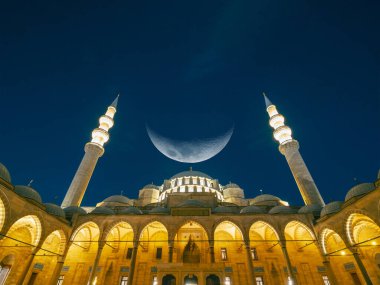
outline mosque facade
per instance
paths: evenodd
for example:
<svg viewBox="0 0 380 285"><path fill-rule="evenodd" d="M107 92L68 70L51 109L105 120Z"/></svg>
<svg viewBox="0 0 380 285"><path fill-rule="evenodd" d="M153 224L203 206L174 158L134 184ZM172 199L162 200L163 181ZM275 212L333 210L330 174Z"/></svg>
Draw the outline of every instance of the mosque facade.
<svg viewBox="0 0 380 285"><path fill-rule="evenodd" d="M93 285L97 284L136 285L276 285L380 284L380 174L371 181L359 184L348 190L345 200L325 203L299 151L299 143L292 137L292 133L274 104L264 95L270 124L275 138L279 144L279 151L285 156L305 205L294 206L276 196L264 194L252 198L246 197L242 188L234 183L223 185L216 179L202 172L193 170L183 171L163 181L162 185L149 184L141 188L135 200L122 195L114 195L91 207L81 207L81 202L98 160L104 153L104 144L108 141L117 107L117 99L108 107L106 113L99 120L99 127L92 132L92 139L85 147L85 154L61 205L43 203L40 195L32 187L13 184L10 173L4 165L0 164L0 284L39 285Z"/></svg>

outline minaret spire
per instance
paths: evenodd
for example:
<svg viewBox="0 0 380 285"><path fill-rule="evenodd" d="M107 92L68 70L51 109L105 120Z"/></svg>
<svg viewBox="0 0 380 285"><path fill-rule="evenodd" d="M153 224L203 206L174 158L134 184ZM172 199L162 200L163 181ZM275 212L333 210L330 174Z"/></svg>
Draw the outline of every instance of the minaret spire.
<svg viewBox="0 0 380 285"><path fill-rule="evenodd" d="M270 117L269 122L271 127L274 129L273 134L274 138L279 142L279 151L284 155L286 159L300 191L303 199L306 205L316 204L322 206L326 205L325 204L311 175L299 151L299 145L298 141L292 138L292 132L290 128L285 125L285 119L283 115L279 114L275 106L268 98L264 92L263 94L266 106L266 110Z"/></svg>
<svg viewBox="0 0 380 285"><path fill-rule="evenodd" d="M61 207L80 206L82 200L92 175L98 160L104 153L104 145L109 139L109 134L108 132L114 124L114 120L113 119L116 112L119 94L107 109L106 113L99 118L99 126L92 131L92 140L85 145L85 154L62 203Z"/></svg>

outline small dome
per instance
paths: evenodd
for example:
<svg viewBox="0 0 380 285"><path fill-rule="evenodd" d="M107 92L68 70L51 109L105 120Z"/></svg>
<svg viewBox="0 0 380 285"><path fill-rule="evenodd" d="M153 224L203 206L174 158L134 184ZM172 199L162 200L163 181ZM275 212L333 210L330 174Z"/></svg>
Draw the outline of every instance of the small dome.
<svg viewBox="0 0 380 285"><path fill-rule="evenodd" d="M190 207L198 207L200 208L207 207L204 203L198 200L192 199L188 199L190 200L187 200L183 202L176 206L179 207L185 207L183 208Z"/></svg>
<svg viewBox="0 0 380 285"><path fill-rule="evenodd" d="M341 207L343 203L344 202L339 201L335 201L330 203L329 203L324 206L321 212L321 217L331 214L339 212Z"/></svg>
<svg viewBox="0 0 380 285"><path fill-rule="evenodd" d="M269 214L290 214L297 213L297 210L294 209L287 206L276 206L271 209L270 208Z"/></svg>
<svg viewBox="0 0 380 285"><path fill-rule="evenodd" d="M91 214L96 214L109 215L113 215L114 213L115 212L111 209L106 207L99 206L101 207L96 207L95 209L91 211Z"/></svg>
<svg viewBox="0 0 380 285"><path fill-rule="evenodd" d="M169 213L169 209L168 208L164 208L164 207L159 206L157 207L156 207L149 211L149 213L156 214L165 214Z"/></svg>
<svg viewBox="0 0 380 285"><path fill-rule="evenodd" d="M251 205L260 205L271 206L275 206L279 204L279 201L281 201L281 199L275 196L268 194L263 194L261 195L260 195L251 200Z"/></svg>
<svg viewBox="0 0 380 285"><path fill-rule="evenodd" d="M234 183L230 183L226 185L225 184L224 189L231 188L240 188L240 186Z"/></svg>
<svg viewBox="0 0 380 285"><path fill-rule="evenodd" d="M63 210L65 213L66 219L71 219L74 214L84 215L88 213L82 208L77 206L70 206L63 209Z"/></svg>
<svg viewBox="0 0 380 285"><path fill-rule="evenodd" d="M131 206L121 210L118 212L119 214L138 215L142 214L142 211L139 209L135 207Z"/></svg>
<svg viewBox="0 0 380 285"><path fill-rule="evenodd" d="M65 218L65 213L61 207L55 204L50 203L46 203L44 204L46 208L46 212L52 215L57 216L63 218Z"/></svg>
<svg viewBox="0 0 380 285"><path fill-rule="evenodd" d="M7 168L1 163L0 164L0 178L1 178L9 183L11 183L11 177L9 172Z"/></svg>
<svg viewBox="0 0 380 285"><path fill-rule="evenodd" d="M128 197L121 195L114 195L109 197L102 201L104 202L108 202L121 203L128 204L130 201Z"/></svg>
<svg viewBox="0 0 380 285"><path fill-rule="evenodd" d="M32 200L41 204L42 204L42 200L41 197L37 191L30 187L29 186L17 185L14 190L17 194L25 198Z"/></svg>
<svg viewBox="0 0 380 285"><path fill-rule="evenodd" d="M261 214L267 212L262 208L261 208L257 206L251 205L246 207L245 207L239 212L242 214Z"/></svg>
<svg viewBox="0 0 380 285"><path fill-rule="evenodd" d="M351 188L346 195L345 200L346 201L347 201L355 197L361 196L375 189L375 187L373 183L361 183Z"/></svg>
<svg viewBox="0 0 380 285"><path fill-rule="evenodd" d="M158 189L160 188L156 185L152 184L148 184L144 186L143 189Z"/></svg>
<svg viewBox="0 0 380 285"><path fill-rule="evenodd" d="M204 177L209 179L213 179L210 176L202 172L198 171L188 170L190 171L184 171L177 174L171 177L170 179L173 179L183 177L193 176Z"/></svg>
<svg viewBox="0 0 380 285"><path fill-rule="evenodd" d="M214 208L212 212L215 213L231 213L229 214L233 213L234 214L239 213L239 210L235 207L221 206L217 206L219 207Z"/></svg>
<svg viewBox="0 0 380 285"><path fill-rule="evenodd" d="M310 205L306 205L302 207L298 210L298 213L302 214L306 214L311 213L315 216L320 216L321 210L322 210L322 206L316 204L312 204Z"/></svg>

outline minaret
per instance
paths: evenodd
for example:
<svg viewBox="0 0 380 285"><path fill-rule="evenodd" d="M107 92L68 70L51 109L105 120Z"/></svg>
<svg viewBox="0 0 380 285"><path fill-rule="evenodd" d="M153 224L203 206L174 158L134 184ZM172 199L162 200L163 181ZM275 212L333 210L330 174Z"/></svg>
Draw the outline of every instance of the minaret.
<svg viewBox="0 0 380 285"><path fill-rule="evenodd" d="M104 153L104 149L103 145L109 140L109 130L114 124L113 118L116 112L119 94L107 109L106 113L99 118L99 127L93 130L92 135L92 140L85 145L85 154L75 175L61 205L62 208L73 206L80 206L82 200L92 175L98 160Z"/></svg>
<svg viewBox="0 0 380 285"><path fill-rule="evenodd" d="M311 175L299 151L299 145L298 141L292 138L292 132L290 128L284 124L284 116L278 113L276 107L267 97L264 92L263 93L268 114L270 118L269 123L274 130L273 134L275 139L279 142L279 150L285 157L306 205L316 204L317 205L324 206L325 204Z"/></svg>

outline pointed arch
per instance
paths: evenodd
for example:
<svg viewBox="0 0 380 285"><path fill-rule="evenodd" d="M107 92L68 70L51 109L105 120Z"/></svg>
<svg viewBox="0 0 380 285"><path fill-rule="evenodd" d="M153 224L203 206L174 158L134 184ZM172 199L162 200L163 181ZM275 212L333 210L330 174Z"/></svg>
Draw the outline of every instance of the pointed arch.
<svg viewBox="0 0 380 285"><path fill-rule="evenodd" d="M9 218L10 216L10 211L9 202L7 197L0 189L0 231L2 231L4 226ZM0 239L2 238L1 236Z"/></svg>
<svg viewBox="0 0 380 285"><path fill-rule="evenodd" d="M275 229L271 224L265 221L259 220L252 223L249 229L249 236L250 240L254 240L256 236L264 240L273 241L278 241L280 240L278 232Z"/></svg>
<svg viewBox="0 0 380 285"><path fill-rule="evenodd" d="M353 213L349 215L346 221L346 234L349 241L351 245L357 244L370 245L375 245L379 244L380 240L380 228L378 224L372 219L366 215L361 213Z"/></svg>
<svg viewBox="0 0 380 285"><path fill-rule="evenodd" d="M339 254L344 255L346 254L345 249L347 249L347 246L341 236L333 230L329 228L325 228L321 233L320 238L321 243L323 252L327 255L336 253Z"/></svg>
<svg viewBox="0 0 380 285"><path fill-rule="evenodd" d="M38 254L42 254L46 253L46 249L47 250L52 253L54 253L58 255L62 255L64 252L66 246L67 240L66 234L61 230L56 230L52 232L44 239Z"/></svg>
<svg viewBox="0 0 380 285"><path fill-rule="evenodd" d="M35 215L29 215L21 218L14 222L8 231L6 235L6 239L11 239L15 241L19 241L30 244L33 246L37 246L39 244L42 234L42 227L40 219Z"/></svg>

